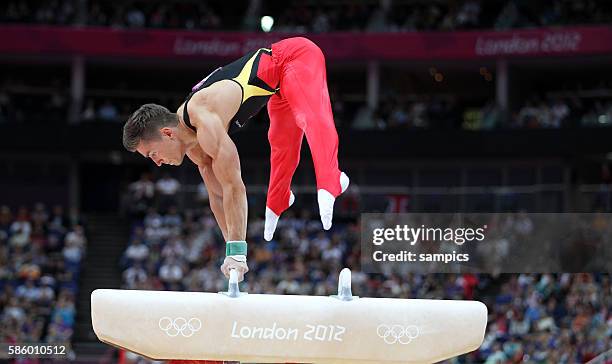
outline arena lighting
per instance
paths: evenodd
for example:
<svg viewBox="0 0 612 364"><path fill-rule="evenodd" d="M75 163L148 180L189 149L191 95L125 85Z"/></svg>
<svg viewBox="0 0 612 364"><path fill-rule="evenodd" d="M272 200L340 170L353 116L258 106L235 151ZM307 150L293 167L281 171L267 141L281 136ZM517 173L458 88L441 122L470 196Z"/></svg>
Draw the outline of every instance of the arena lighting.
<svg viewBox="0 0 612 364"><path fill-rule="evenodd" d="M272 27L273 27L274 21L273 17L269 16L263 16L260 21L262 30L265 32L267 32L271 31Z"/></svg>
<svg viewBox="0 0 612 364"><path fill-rule="evenodd" d="M101 341L156 360L237 360L249 362L368 363L429 363L441 361L477 349L483 341L487 319L487 307L478 301L366 298L352 297L350 271L345 268L339 276L338 296L313 296L253 294L240 293L238 289L237 274L232 270L228 292L216 293L122 290L98 289L91 294L91 309L93 329Z"/></svg>

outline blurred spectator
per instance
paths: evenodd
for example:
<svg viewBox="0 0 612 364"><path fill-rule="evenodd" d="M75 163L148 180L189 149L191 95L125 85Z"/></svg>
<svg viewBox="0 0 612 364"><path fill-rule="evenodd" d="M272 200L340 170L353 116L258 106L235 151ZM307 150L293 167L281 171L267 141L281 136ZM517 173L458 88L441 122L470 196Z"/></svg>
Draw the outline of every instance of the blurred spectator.
<svg viewBox="0 0 612 364"><path fill-rule="evenodd" d="M149 255L149 248L144 244L142 240L136 238L128 247L125 251L124 256L126 260L126 265L134 264L143 262Z"/></svg>
<svg viewBox="0 0 612 364"><path fill-rule="evenodd" d="M150 175L147 173L143 173L138 181L131 183L129 187L130 195L131 199L130 204L130 208L135 215L143 216L150 206L152 206L155 194L155 186L151 179Z"/></svg>
<svg viewBox="0 0 612 364"><path fill-rule="evenodd" d="M85 249L86 244L87 240L85 236L83 227L79 225L74 225L71 231L66 235L65 240L65 245L73 246L81 250Z"/></svg>
<svg viewBox="0 0 612 364"><path fill-rule="evenodd" d="M161 280L164 284L165 289L170 290L180 290L182 280L185 274L185 270L183 265L174 257L170 257L164 261L160 267L159 272L159 276Z"/></svg>
<svg viewBox="0 0 612 364"><path fill-rule="evenodd" d="M21 299L29 301L37 301L40 297L40 292L39 288L35 286L33 279L27 279L25 284L19 285L16 290L16 295Z"/></svg>
<svg viewBox="0 0 612 364"><path fill-rule="evenodd" d="M16 218L14 222L10 225L10 236L9 243L15 247L24 247L28 244L30 240L30 236L32 228L28 211L25 207L20 207Z"/></svg>
<svg viewBox="0 0 612 364"><path fill-rule="evenodd" d="M74 226L73 230L68 233L65 238L65 246L63 250L63 255L67 264L72 265L76 264L78 266L84 254L87 241L84 235L83 227L76 225L78 226Z"/></svg>
<svg viewBox="0 0 612 364"><path fill-rule="evenodd" d="M177 205L177 195L180 190L180 184L178 180L174 178L168 173L164 173L163 177L158 180L155 185L159 197L158 202L160 211L165 212L172 205Z"/></svg>
<svg viewBox="0 0 612 364"><path fill-rule="evenodd" d="M136 263L127 269L123 273L123 279L124 283L123 288L130 289L137 289L138 285L142 284L146 282L148 277L145 268L144 270L141 263Z"/></svg>

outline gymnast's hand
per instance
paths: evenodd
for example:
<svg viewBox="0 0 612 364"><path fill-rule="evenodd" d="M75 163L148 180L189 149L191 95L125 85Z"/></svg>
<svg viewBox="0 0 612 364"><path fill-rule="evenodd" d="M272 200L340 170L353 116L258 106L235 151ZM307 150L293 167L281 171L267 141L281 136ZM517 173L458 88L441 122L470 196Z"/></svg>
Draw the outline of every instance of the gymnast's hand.
<svg viewBox="0 0 612 364"><path fill-rule="evenodd" d="M249 271L245 257L243 262L241 259L235 259L238 257L232 256L227 256L224 261L223 265L221 266L221 270L225 276L225 277L229 279L231 269L236 269L238 273L238 281L240 282L244 279L244 275Z"/></svg>

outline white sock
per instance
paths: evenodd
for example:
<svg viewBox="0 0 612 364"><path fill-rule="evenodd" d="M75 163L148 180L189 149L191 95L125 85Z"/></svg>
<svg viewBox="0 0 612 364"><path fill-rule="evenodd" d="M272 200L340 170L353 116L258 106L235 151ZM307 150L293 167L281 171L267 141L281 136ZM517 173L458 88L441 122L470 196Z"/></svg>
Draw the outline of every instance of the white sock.
<svg viewBox="0 0 612 364"><path fill-rule="evenodd" d="M280 216L275 214L271 209L266 206L265 218L264 229L264 239L267 241L271 241L277 225ZM294 203L295 197L292 191L290 191L289 207Z"/></svg>
<svg viewBox="0 0 612 364"><path fill-rule="evenodd" d="M329 230L332 225L333 213L333 209L335 201L335 197L330 193L323 189L318 189L318 200L320 215L324 230ZM349 185L350 181L347 175L343 171L340 176L341 193L345 192Z"/></svg>
<svg viewBox="0 0 612 364"><path fill-rule="evenodd" d="M341 172L340 179L341 189L341 193L345 192L348 187L350 183L349 177L343 172Z"/></svg>

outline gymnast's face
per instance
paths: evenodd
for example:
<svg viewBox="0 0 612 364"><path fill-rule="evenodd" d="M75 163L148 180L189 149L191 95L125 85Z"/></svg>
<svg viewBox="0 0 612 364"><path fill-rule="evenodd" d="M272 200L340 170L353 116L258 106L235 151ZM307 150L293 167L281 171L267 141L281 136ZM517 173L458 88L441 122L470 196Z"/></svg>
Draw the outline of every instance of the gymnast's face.
<svg viewBox="0 0 612 364"><path fill-rule="evenodd" d="M150 158L158 167L164 164L179 166L181 164L185 155L185 148L180 140L177 136L177 128L165 127L160 130L160 137L152 140L141 140L137 148L137 151L146 158Z"/></svg>

